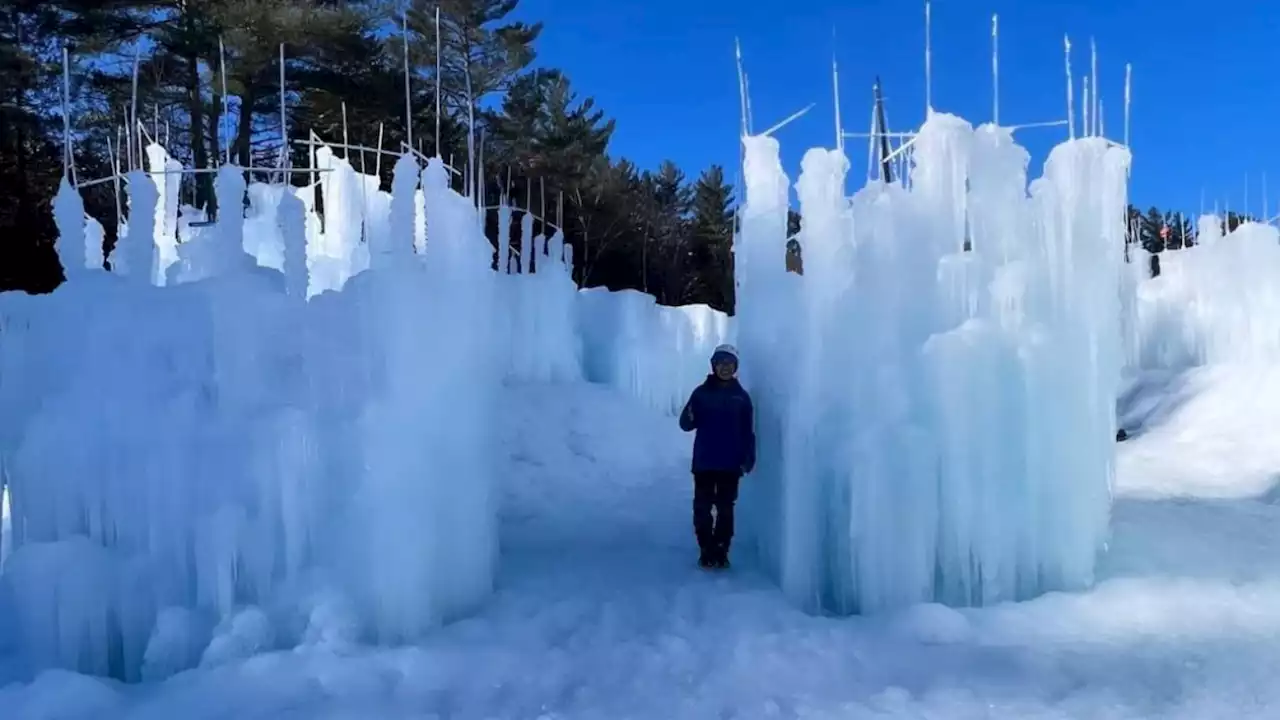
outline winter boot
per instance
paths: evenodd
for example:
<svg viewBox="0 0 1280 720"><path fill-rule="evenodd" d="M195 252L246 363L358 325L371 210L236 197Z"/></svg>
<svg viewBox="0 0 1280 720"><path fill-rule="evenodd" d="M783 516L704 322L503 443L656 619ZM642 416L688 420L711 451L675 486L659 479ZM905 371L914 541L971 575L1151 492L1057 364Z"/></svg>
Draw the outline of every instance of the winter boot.
<svg viewBox="0 0 1280 720"><path fill-rule="evenodd" d="M715 561L716 559L715 555L710 551L704 548L701 551L698 563L699 567L706 569L710 569L716 567Z"/></svg>
<svg viewBox="0 0 1280 720"><path fill-rule="evenodd" d="M731 566L728 557L728 547L718 547L715 551L711 558L713 567L717 569L727 569Z"/></svg>

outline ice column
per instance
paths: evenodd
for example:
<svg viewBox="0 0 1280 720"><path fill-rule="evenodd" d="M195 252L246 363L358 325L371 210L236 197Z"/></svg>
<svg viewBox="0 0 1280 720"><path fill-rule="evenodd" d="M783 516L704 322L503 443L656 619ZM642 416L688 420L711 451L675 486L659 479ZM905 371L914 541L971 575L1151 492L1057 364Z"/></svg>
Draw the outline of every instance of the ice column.
<svg viewBox="0 0 1280 720"><path fill-rule="evenodd" d="M86 268L86 224L83 201L77 189L64 177L61 182L53 202L54 218L59 233L55 248L67 279L84 272Z"/></svg>
<svg viewBox="0 0 1280 720"><path fill-rule="evenodd" d="M138 169L126 175L128 193L128 217L125 236L118 240L110 256L112 271L150 284L156 248L154 236L155 210L157 199L157 189L148 174Z"/></svg>
<svg viewBox="0 0 1280 720"><path fill-rule="evenodd" d="M248 265L248 256L244 250L244 205L246 186L242 170L235 166L224 166L218 170L215 182L215 192L218 203L218 211L216 221L219 263L217 274L234 272Z"/></svg>
<svg viewBox="0 0 1280 720"><path fill-rule="evenodd" d="M535 239L533 235L533 215L527 210L522 214L521 223L521 239L519 272L526 275L532 273L532 267Z"/></svg>
<svg viewBox="0 0 1280 720"><path fill-rule="evenodd" d="M1079 587L1091 582L1095 556L1106 538L1114 464L1115 405L1124 358L1119 297L1123 259L1129 152L1100 138L1088 138L1057 146L1047 160L1043 181L1033 184L1033 196L1040 209L1048 279L1037 284L1045 292L1044 334L1036 336L1041 353L1025 353L1029 407L1052 424L1040 436L1029 438L1029 471L1044 474L1032 480L1042 491L1038 532L1040 555L1035 566L1042 588Z"/></svg>
<svg viewBox="0 0 1280 720"><path fill-rule="evenodd" d="M743 483L743 542L755 546L764 563L781 578L787 549L784 518L793 509L783 508L782 461L784 422L792 394L789 352L790 343L794 341L795 283L785 270L789 181L782 168L777 140L766 136L744 137L746 191L747 201L741 210L740 229L734 243L735 271L739 288L737 296L737 344L742 360L742 377L755 401L758 462L753 482ZM573 247L566 247L570 265Z"/></svg>
<svg viewBox="0 0 1280 720"><path fill-rule="evenodd" d="M498 226L499 238L496 270L500 274L511 274L510 244L512 211L504 198L498 210Z"/></svg>
<svg viewBox="0 0 1280 720"><path fill-rule="evenodd" d="M90 217L86 218L85 237L85 268L91 270L102 270L104 266L104 256L105 230L98 221Z"/></svg>
<svg viewBox="0 0 1280 720"><path fill-rule="evenodd" d="M418 185L419 168L412 154L406 153L399 158L393 170L392 193L390 206L389 231L387 237L370 237L371 266L377 269L382 269L395 262L397 257L404 257L410 255L415 242L415 226L416 220L414 203Z"/></svg>
<svg viewBox="0 0 1280 720"><path fill-rule="evenodd" d="M498 375L494 361L494 339L490 329L495 275L490 271L491 247L477 229L475 208L448 187L448 171L437 157L420 174L427 240L424 262L396 265L371 285L367 319L378 345L370 349L381 358L378 391L362 421L363 474L356 495L349 541L359 561L353 569L352 587L361 595L375 636L386 641L412 640L444 619L456 616L491 591L496 546L495 513L487 436ZM412 200L415 188L400 182L393 202L397 243L404 234L405 194Z"/></svg>
<svg viewBox="0 0 1280 720"><path fill-rule="evenodd" d="M146 148L150 175L158 193L155 215L155 241L157 249L154 284L163 286L166 281L168 268L179 260L177 244L178 211L182 164L170 157L163 146L153 143Z"/></svg>
<svg viewBox="0 0 1280 720"><path fill-rule="evenodd" d="M277 210L277 216L284 245L284 270L287 295L294 298L306 300L309 284L309 274L307 262L305 222L305 210L300 200L295 195L286 192L282 194L280 203Z"/></svg>
<svg viewBox="0 0 1280 720"><path fill-rule="evenodd" d="M563 234L558 228L548 241L548 252L551 262L551 270L554 272L562 272L565 266L564 259L564 250L565 246Z"/></svg>

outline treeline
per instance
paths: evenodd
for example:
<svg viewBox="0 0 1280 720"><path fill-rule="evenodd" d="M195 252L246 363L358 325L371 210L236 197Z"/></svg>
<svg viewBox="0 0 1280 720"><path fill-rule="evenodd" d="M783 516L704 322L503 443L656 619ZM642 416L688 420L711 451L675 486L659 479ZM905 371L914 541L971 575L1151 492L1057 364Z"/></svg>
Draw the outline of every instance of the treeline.
<svg viewBox="0 0 1280 720"><path fill-rule="evenodd" d="M564 71L533 65L542 24L515 20L516 0L408 0L275 0L6 0L0 8L0 186L9 189L0 195L0 289L49 290L61 282L50 203L63 173L62 56L64 46L71 60L70 91L75 176L78 182L111 176L115 166L141 165L139 145L155 138L188 167L209 168L229 159L242 167L277 168L286 152L295 168L311 165L305 142L313 131L326 142L394 150L412 147L465 168L468 157L483 157L482 180L489 205L506 192L514 205L560 223L574 251L576 280L582 285L643 289L667 304L706 303L725 311L733 308L732 256L733 190L720 166L703 169L694 180L671 161L647 170L607 152L615 123L591 98L578 95ZM119 212L112 182L84 188L87 211L105 225L108 247L116 240ZM216 214L211 174L183 177L182 202ZM412 139L406 129L405 57L411 77ZM350 153L350 162L373 173L374 153ZM380 162L384 188L389 188L392 161ZM284 44L284 109L281 113L281 48ZM442 112L436 117L436 86L440 87ZM137 107L136 123L126 121L132 107Z"/></svg>
<svg viewBox="0 0 1280 720"><path fill-rule="evenodd" d="M1191 218L1180 212L1163 211L1155 207L1150 208L1144 213L1130 204L1128 208L1128 225L1126 237L1126 243L1130 245L1139 245L1148 252L1155 253L1195 246L1198 231ZM1220 231L1225 234L1248 222L1259 222L1257 218L1249 215L1228 211L1220 221Z"/></svg>

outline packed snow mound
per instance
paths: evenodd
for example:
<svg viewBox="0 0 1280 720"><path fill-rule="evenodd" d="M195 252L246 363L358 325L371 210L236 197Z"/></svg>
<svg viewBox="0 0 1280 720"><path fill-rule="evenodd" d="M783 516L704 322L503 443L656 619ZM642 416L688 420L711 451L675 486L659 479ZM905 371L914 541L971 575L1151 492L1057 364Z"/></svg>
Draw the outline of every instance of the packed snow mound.
<svg viewBox="0 0 1280 720"><path fill-rule="evenodd" d="M1139 366L1144 369L1175 369L1221 363L1273 363L1280 359L1280 285L1274 280L1280 276L1280 232L1273 226L1247 222L1223 237L1220 219L1210 216L1201 219L1197 246L1160 253L1160 275L1141 284L1138 305L1141 352Z"/></svg>
<svg viewBox="0 0 1280 720"><path fill-rule="evenodd" d="M1247 223L1224 235L1222 219L1208 215L1200 220L1196 246L1160 254L1160 274L1138 285L1136 325L1137 353L1127 388L1119 399L1120 423L1130 439L1120 448L1121 490L1135 495L1222 498L1271 497L1280 474L1280 405L1280 295L1275 278L1280 276L1280 233L1273 226Z"/></svg>
<svg viewBox="0 0 1280 720"><path fill-rule="evenodd" d="M797 183L806 274L797 278L776 261L785 249L788 185L773 138L745 138L746 200L736 254L740 281L737 334L748 385L757 398L761 465L742 503L757 547L790 598L806 608L870 613L933 600L952 605L984 605L1088 586L1107 533L1114 461L1115 405L1126 350L1121 331L1128 151L1093 136L1058 145L1027 192L1027 155L1005 127L973 127L957 117L934 113L915 138L908 186L875 184L844 197L848 161L839 151L809 150Z"/></svg>
<svg viewBox="0 0 1280 720"><path fill-rule="evenodd" d="M1273 495L1280 480L1280 406L1280 368L1272 364L1234 363L1199 367L1176 373L1149 371L1137 377L1120 401L1121 422L1130 438L1119 447L1118 467L1123 480L1118 489L1129 494L1150 497L1179 496L1209 498L1256 498Z"/></svg>

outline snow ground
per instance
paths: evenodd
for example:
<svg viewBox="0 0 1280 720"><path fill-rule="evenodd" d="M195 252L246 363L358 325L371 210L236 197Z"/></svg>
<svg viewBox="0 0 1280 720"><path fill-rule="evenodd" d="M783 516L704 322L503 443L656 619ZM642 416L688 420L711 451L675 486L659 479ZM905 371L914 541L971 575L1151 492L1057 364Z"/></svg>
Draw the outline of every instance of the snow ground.
<svg viewBox="0 0 1280 720"><path fill-rule="evenodd" d="M1054 594L1031 602L968 612L927 605L887 618L822 618L796 612L768 580L742 563L729 574L706 574L694 568L687 461L691 442L666 418L602 386L510 386L501 441L509 451L498 593L479 614L444 628L422 647L379 650L332 645L272 653L213 669L186 672L158 685L131 686L62 672L45 672L33 682L0 688L0 716L6 718L557 718L948 718L1273 718L1280 715L1280 531L1280 511L1255 477L1229 492L1226 460L1230 426L1211 416L1251 383L1204 376L1177 380L1183 391L1152 400L1169 382L1147 382L1122 406L1122 416L1148 418L1133 440L1122 445L1113 541L1097 588L1085 594ZM1263 458L1267 427L1233 436L1240 457ZM1195 428L1223 428L1203 436L1217 460L1202 461ZM1220 461L1218 476L1197 484L1190 475Z"/></svg>

